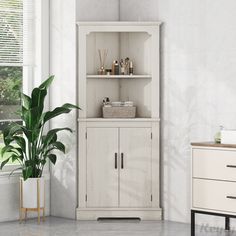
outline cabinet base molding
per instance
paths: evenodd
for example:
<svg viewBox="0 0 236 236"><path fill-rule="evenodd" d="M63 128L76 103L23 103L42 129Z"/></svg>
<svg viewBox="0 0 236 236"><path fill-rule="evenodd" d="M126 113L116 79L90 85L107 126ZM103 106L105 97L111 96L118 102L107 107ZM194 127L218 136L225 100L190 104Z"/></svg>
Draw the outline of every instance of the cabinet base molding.
<svg viewBox="0 0 236 236"><path fill-rule="evenodd" d="M121 209L113 208L109 209L95 208L77 208L76 215L77 220L96 220L99 218L139 218L142 220L161 220L162 218L162 212L161 208L151 208L135 209L119 208Z"/></svg>

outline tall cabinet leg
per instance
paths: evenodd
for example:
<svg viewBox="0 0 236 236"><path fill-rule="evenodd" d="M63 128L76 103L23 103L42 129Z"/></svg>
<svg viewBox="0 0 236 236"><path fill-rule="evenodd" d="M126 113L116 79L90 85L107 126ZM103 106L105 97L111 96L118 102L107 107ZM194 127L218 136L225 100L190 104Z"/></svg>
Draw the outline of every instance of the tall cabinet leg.
<svg viewBox="0 0 236 236"><path fill-rule="evenodd" d="M230 230L230 218L229 217L225 217L225 230Z"/></svg>
<svg viewBox="0 0 236 236"><path fill-rule="evenodd" d="M19 207L19 220L21 224L22 221L22 206L23 208L22 199L22 180L20 180L19 193L19 200L20 198Z"/></svg>
<svg viewBox="0 0 236 236"><path fill-rule="evenodd" d="M40 189L39 178L37 181L37 205L38 219L38 224L40 224Z"/></svg>
<svg viewBox="0 0 236 236"><path fill-rule="evenodd" d="M191 236L195 236L195 213L192 209L191 212Z"/></svg>

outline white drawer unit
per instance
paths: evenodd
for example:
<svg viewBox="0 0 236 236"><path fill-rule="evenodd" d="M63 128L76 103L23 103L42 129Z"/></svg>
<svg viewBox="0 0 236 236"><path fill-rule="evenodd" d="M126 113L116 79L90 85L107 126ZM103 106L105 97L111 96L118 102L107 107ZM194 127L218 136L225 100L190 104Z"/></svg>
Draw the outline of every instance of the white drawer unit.
<svg viewBox="0 0 236 236"><path fill-rule="evenodd" d="M194 148L193 151L193 177L196 178L214 179L219 180L223 180L236 181L236 152L231 150L226 150L204 149L200 149Z"/></svg>
<svg viewBox="0 0 236 236"><path fill-rule="evenodd" d="M236 182L210 180L202 179L193 179L193 207L196 208L211 210L225 212L235 213L236 211Z"/></svg>
<svg viewBox="0 0 236 236"><path fill-rule="evenodd" d="M225 217L225 229L230 230L230 218L236 218L236 145L218 144L206 142L207 143L192 143L192 173L191 178L192 190L191 223L191 236L195 236L195 214L207 214Z"/></svg>

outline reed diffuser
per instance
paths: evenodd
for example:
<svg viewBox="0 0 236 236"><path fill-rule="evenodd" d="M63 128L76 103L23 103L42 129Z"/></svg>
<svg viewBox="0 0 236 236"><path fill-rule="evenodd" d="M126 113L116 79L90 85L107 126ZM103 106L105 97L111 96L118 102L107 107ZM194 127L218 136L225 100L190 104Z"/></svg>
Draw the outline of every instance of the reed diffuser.
<svg viewBox="0 0 236 236"><path fill-rule="evenodd" d="M100 68L98 70L98 74L101 75L105 75L106 73L105 68L105 64L108 53L108 50L106 49L98 49L99 58L100 62Z"/></svg>

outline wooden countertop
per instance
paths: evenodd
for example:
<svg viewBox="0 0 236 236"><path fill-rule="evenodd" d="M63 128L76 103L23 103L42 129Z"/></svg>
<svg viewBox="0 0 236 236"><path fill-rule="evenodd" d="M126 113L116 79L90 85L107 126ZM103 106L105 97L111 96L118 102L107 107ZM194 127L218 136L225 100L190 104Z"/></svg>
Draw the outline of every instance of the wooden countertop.
<svg viewBox="0 0 236 236"><path fill-rule="evenodd" d="M225 144L217 143L210 141L212 142L192 142L191 145L194 146L210 147L226 148L236 148L236 144Z"/></svg>

